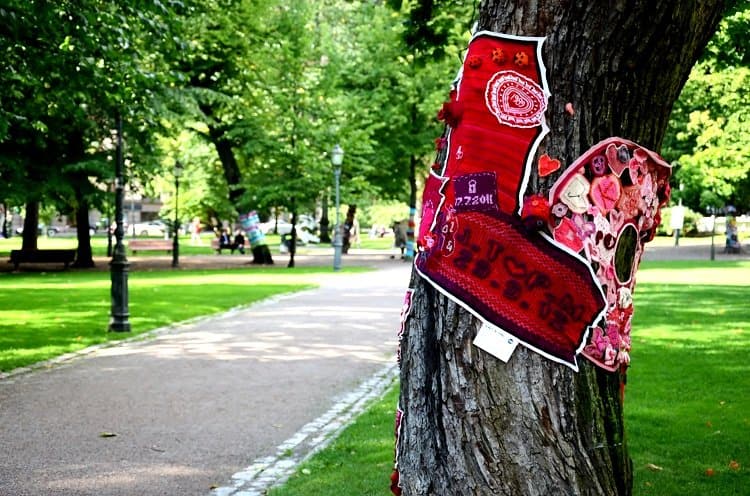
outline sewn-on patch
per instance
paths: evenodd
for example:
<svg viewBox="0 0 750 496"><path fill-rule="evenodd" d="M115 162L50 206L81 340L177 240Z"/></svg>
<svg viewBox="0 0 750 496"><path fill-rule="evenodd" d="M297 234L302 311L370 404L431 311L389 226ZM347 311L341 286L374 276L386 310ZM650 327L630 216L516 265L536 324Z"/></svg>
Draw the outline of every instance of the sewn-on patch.
<svg viewBox="0 0 750 496"><path fill-rule="evenodd" d="M455 210L458 212L473 211L498 211L497 198L497 184L495 172L482 172L480 173L472 173L458 176L453 179L454 201Z"/></svg>
<svg viewBox="0 0 750 496"><path fill-rule="evenodd" d="M582 213L587 211L590 205L588 197L591 185L584 175L579 173L566 178L566 182L562 185L560 194L558 199L569 207L572 212L578 213Z"/></svg>
<svg viewBox="0 0 750 496"><path fill-rule="evenodd" d="M610 175L602 176L594 178L591 184L590 196L594 204L602 213L606 214L617 205L621 194L621 186L618 178L611 174Z"/></svg>
<svg viewBox="0 0 750 496"><path fill-rule="evenodd" d="M515 127L534 127L540 125L543 121L547 105L546 95L540 86L532 80L514 71L501 71L494 74L487 84L485 95L486 104L491 113L497 118L500 123ZM520 66L525 68L526 64Z"/></svg>

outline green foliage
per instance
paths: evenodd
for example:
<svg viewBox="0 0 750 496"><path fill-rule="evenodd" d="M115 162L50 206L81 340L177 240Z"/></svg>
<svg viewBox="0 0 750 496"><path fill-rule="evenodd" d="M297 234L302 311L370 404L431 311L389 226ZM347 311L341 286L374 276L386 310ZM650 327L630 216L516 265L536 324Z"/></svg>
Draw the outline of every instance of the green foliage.
<svg viewBox="0 0 750 496"><path fill-rule="evenodd" d="M684 211L684 220L683 227L681 231L681 235L688 236L698 234L698 224L702 217L702 214L694 211L687 207L683 207ZM673 230L671 226L672 212L674 207L666 207L661 210L661 222L657 229L657 235L662 235L673 236Z"/></svg>
<svg viewBox="0 0 750 496"><path fill-rule="evenodd" d="M183 7L177 2L107 2L100 0L46 2L35 0L9 0L0 9L0 50L3 66L0 72L0 177L6 186L1 198L13 206L39 200L63 213L69 214L92 205L105 209L104 193L112 175L112 131L117 113L123 116L128 140L126 156L133 175L145 175L153 171L153 163L145 158L149 138L155 127L159 91L171 78L164 62L176 48L178 42L170 34L170 22L175 10Z"/></svg>
<svg viewBox="0 0 750 496"><path fill-rule="evenodd" d="M707 207L721 207L727 204L734 204L743 210L750 208L750 114L750 69L747 34L750 29L750 3L738 2L721 22L718 31L708 46L701 61L694 67L681 95L674 108L664 146L663 154L668 160L677 162L673 185L684 184L684 202L695 210L705 211Z"/></svg>
<svg viewBox="0 0 750 496"><path fill-rule="evenodd" d="M360 225L369 227L375 225L381 226L386 228L390 228L394 222L398 222L406 219L408 215L408 211L409 207L406 203L397 201L380 201L366 207L358 214Z"/></svg>

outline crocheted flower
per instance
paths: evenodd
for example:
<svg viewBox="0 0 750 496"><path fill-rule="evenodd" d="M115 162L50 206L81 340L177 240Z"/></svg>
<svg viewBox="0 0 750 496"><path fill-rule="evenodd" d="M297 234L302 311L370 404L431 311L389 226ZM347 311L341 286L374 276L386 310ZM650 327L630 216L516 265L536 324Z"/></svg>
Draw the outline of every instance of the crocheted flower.
<svg viewBox="0 0 750 496"><path fill-rule="evenodd" d="M557 203L551 207L551 214L556 217L561 218L565 216L568 212L569 211L568 207L564 204L559 202Z"/></svg>
<svg viewBox="0 0 750 496"><path fill-rule="evenodd" d="M467 60L467 64L470 68L474 69L478 69L482 64L482 60L481 57L475 55L471 55Z"/></svg>
<svg viewBox="0 0 750 496"><path fill-rule="evenodd" d="M545 197L538 194L528 196L524 200L521 215L523 221L527 228L531 230L540 230L546 225L550 217L550 207Z"/></svg>
<svg viewBox="0 0 750 496"><path fill-rule="evenodd" d="M450 92L450 101L444 103L437 115L438 120L444 121L445 123L453 128L457 127L458 123L459 123L463 113L462 105L457 100L457 94L455 90Z"/></svg>

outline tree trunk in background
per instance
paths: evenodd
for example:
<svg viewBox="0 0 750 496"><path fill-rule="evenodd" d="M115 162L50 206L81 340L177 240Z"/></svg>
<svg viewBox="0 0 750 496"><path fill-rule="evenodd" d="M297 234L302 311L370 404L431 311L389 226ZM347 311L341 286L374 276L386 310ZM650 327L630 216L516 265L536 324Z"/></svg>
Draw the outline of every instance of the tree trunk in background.
<svg viewBox="0 0 750 496"><path fill-rule="evenodd" d="M224 176L227 183L229 192L228 194L230 203L236 208L242 208L238 205L244 195L245 189L241 183L241 175L237 161L232 148L232 144L226 135L226 129L219 123L213 124L209 123L208 125L210 141L213 143L221 163ZM200 105L201 111L206 115L208 123L213 118L214 113L212 108L208 105Z"/></svg>
<svg viewBox="0 0 750 496"><path fill-rule="evenodd" d="M354 221L356 213L356 205L349 205L346 216L344 224L341 229L342 229L342 253L347 254L351 244L351 239L350 241L352 227L354 226Z"/></svg>
<svg viewBox="0 0 750 496"><path fill-rule="evenodd" d="M328 214L328 189L326 188L322 196L321 201L321 217L319 225L320 235L319 234L320 243L331 243L331 239L329 231L329 226L330 224Z"/></svg>
<svg viewBox="0 0 750 496"><path fill-rule="evenodd" d="M10 233L8 231L8 217L9 217L7 204L4 202L2 203L3 211L3 220L1 228L2 230L0 234L3 238L8 238Z"/></svg>
<svg viewBox="0 0 750 496"><path fill-rule="evenodd" d="M38 234L37 232L39 221L39 201L30 201L26 203L22 237L22 251L32 251L38 249L37 238Z"/></svg>
<svg viewBox="0 0 750 496"><path fill-rule="evenodd" d="M581 357L579 374L520 346L506 364L472 346L479 324L473 316L417 277L412 309L402 338L401 407L404 411L398 453L403 495L622 495L632 494L632 471L624 436L622 404L619 399L620 376L596 368ZM536 153L547 153L568 165L594 144L607 137L619 136L658 151L672 107L695 61L717 25L724 4L720 1L576 1L484 0L480 6L479 29L510 34L547 37L542 52L551 94L546 119L551 130ZM560 173L542 179L532 170L529 192L547 192ZM564 111L568 101L575 107L574 117Z"/></svg>
<svg viewBox="0 0 750 496"><path fill-rule="evenodd" d="M87 201L77 190L76 195L78 196L77 201L78 206L75 213L76 219L77 238L78 242L75 262L73 267L82 268L91 268L95 266L92 253L89 220L89 206Z"/></svg>

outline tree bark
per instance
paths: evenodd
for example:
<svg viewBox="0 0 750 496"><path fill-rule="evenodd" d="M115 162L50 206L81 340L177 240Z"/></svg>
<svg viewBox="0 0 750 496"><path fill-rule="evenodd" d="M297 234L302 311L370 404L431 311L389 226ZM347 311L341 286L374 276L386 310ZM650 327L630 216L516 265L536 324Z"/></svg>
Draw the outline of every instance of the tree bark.
<svg viewBox="0 0 750 496"><path fill-rule="evenodd" d="M579 373L520 346L506 364L471 345L480 324L472 315L416 276L413 304L401 342L401 384L400 407L404 411L397 453L403 496L422 495L631 495L632 469L625 440L619 374L600 370L581 357ZM484 0L480 6L479 29L517 35L547 37L542 52L551 94L546 116L550 132L537 151L537 157L545 152L569 164L594 144L607 137L620 136L657 151L660 147L671 109L693 65L720 20L722 1L594 1ZM533 170L528 192L547 192L561 172L541 179ZM564 109L571 102L575 111L573 117Z"/></svg>
<svg viewBox="0 0 750 496"><path fill-rule="evenodd" d="M210 122L214 115L213 109L207 105L200 105L201 111L206 115L210 141L214 144L222 166L223 173L229 189L229 201L234 207L239 209L238 205L245 193L245 189L241 183L241 174L237 160L234 154L232 143L226 134L228 130L218 122Z"/></svg>
<svg viewBox="0 0 750 496"><path fill-rule="evenodd" d="M354 221L356 213L356 205L352 204L348 208L344 224L342 228L342 254L348 254L348 251L351 245L351 230L354 225Z"/></svg>
<svg viewBox="0 0 750 496"><path fill-rule="evenodd" d="M37 238L38 234L39 214L39 202L34 200L26 202L22 236L22 251L33 251L38 249L38 243Z"/></svg>
<svg viewBox="0 0 750 496"><path fill-rule="evenodd" d="M95 265L92 252L89 219L89 207L88 202L78 189L76 190L77 202L77 207L75 212L76 220L77 238L78 242L75 262L73 266L79 268L93 268Z"/></svg>
<svg viewBox="0 0 750 496"><path fill-rule="evenodd" d="M329 189L325 188L322 195L321 200L321 218L319 224L320 235L319 238L321 243L331 243L331 239L329 229L330 224L328 214L328 190Z"/></svg>

